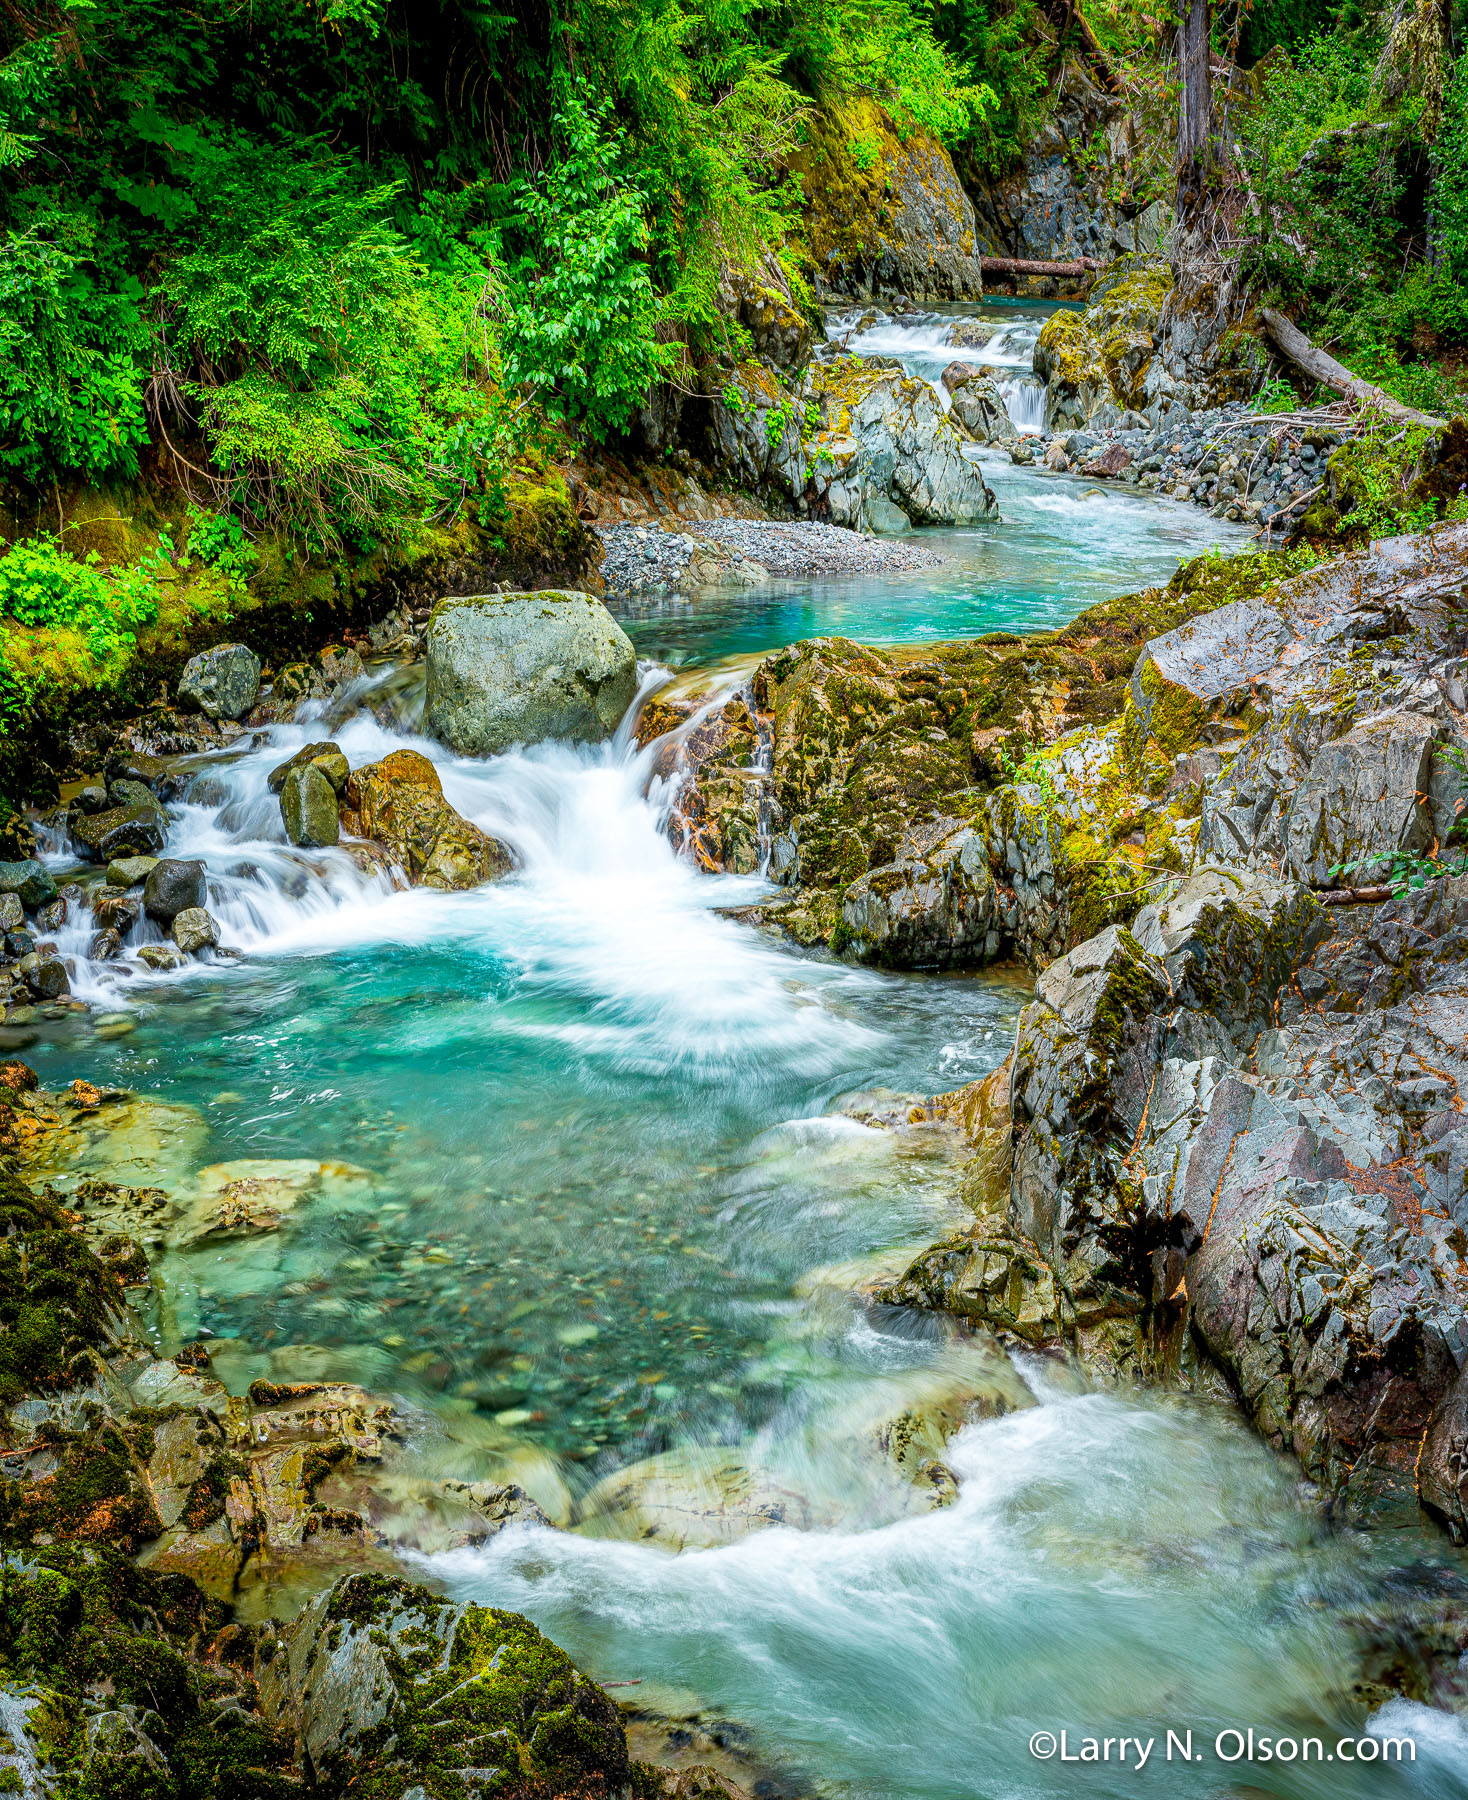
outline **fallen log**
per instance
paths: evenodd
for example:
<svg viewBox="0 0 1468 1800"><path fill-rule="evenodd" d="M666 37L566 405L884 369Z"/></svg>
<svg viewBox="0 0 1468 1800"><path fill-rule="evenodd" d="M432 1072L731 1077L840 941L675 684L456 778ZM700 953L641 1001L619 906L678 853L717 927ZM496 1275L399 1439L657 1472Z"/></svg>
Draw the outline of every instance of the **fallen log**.
<svg viewBox="0 0 1468 1800"><path fill-rule="evenodd" d="M1001 274L1075 277L1096 270L1100 265L1096 259L1085 257L1065 262L1029 260L990 256L982 256L980 261L983 274Z"/></svg>
<svg viewBox="0 0 1468 1800"><path fill-rule="evenodd" d="M1386 885L1369 886L1340 889L1313 889L1315 898L1325 905L1344 905L1383 904L1394 897L1394 889Z"/></svg>
<svg viewBox="0 0 1468 1800"><path fill-rule="evenodd" d="M1324 351L1313 345L1305 333L1273 308L1261 308L1261 315L1270 334L1283 353L1313 378L1343 397L1369 405L1401 423L1436 428L1446 423L1443 419L1403 405L1378 387L1357 377Z"/></svg>

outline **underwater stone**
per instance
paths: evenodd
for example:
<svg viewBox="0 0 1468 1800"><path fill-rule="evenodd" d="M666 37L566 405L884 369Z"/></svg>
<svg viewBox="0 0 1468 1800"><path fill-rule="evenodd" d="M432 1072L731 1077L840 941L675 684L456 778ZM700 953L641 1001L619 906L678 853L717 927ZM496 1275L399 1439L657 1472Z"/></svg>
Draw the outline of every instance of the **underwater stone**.
<svg viewBox="0 0 1468 1800"><path fill-rule="evenodd" d="M610 736L632 703L638 686L634 645L602 604L579 591L549 591L445 599L435 608L427 633L427 727L433 735L465 755L492 755L514 744L553 739L594 742Z"/></svg>

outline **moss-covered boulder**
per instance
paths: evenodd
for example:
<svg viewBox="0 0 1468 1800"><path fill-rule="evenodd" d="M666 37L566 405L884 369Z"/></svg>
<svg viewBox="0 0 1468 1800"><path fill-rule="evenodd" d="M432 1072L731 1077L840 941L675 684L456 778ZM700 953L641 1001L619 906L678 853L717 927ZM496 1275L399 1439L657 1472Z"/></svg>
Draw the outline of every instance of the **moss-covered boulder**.
<svg viewBox="0 0 1468 1800"><path fill-rule="evenodd" d="M657 718L672 731L660 769L682 773L673 828L706 867L751 870L767 855L770 874L794 893L760 910L803 943L825 942L869 960L940 967L1019 952L1039 964L1143 905L1158 874L1185 866L1197 827L1199 769L1175 763L1181 740L1164 755L1143 726L1138 750L1122 728L1140 650L1189 619L1266 588L1289 570L1284 557L1203 558L1181 570L1168 587L1104 603L1059 632L888 652L838 639L810 640L765 659L742 695L692 729L671 712Z"/></svg>
<svg viewBox="0 0 1468 1800"><path fill-rule="evenodd" d="M292 1743L289 1733L266 1723L254 1709L253 1682L237 1658L250 1639L186 1581L140 1571L114 1549L36 1550L22 1562L0 1561L0 1770L0 1791L55 1794L74 1800L280 1800L300 1791L290 1766Z"/></svg>
<svg viewBox="0 0 1468 1800"><path fill-rule="evenodd" d="M1084 312L1062 311L1052 315L1041 330L1034 355L1034 371L1046 384L1046 423L1052 431L1080 428L1090 423L1110 424L1128 410L1142 411L1158 396L1161 368L1153 369L1163 309L1172 283L1165 265L1128 261L1097 279Z"/></svg>
<svg viewBox="0 0 1468 1800"><path fill-rule="evenodd" d="M92 1378L97 1352L115 1337L124 1303L124 1289L116 1272L99 1258L74 1228L74 1220L52 1199L36 1193L0 1162L0 1408L10 1405L27 1393L54 1391Z"/></svg>
<svg viewBox="0 0 1468 1800"><path fill-rule="evenodd" d="M353 1574L308 1606L288 1628L261 1643L255 1662L266 1716L297 1733L302 1766L313 1784L370 1800L397 1800L416 1784L431 1800L468 1800L468 1796L610 1795L625 1790L631 1775L624 1729L615 1704L526 1619L494 1608L451 1604L428 1590L394 1578Z"/></svg>

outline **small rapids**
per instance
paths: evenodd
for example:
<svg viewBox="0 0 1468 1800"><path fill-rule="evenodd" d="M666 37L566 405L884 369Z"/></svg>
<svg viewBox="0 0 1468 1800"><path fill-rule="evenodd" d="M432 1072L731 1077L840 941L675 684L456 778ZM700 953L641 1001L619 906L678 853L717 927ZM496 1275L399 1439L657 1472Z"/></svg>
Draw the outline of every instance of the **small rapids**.
<svg viewBox="0 0 1468 1800"><path fill-rule="evenodd" d="M861 355L899 357L907 373L931 382L947 410L950 397L940 378L943 370L955 361L975 364L990 371L1013 423L1022 431L1044 432L1044 385L1033 373L1033 352L1043 323L1058 307L1053 303L990 303L975 310L902 313L897 319L878 312L867 325L868 312L847 311L829 316L827 328L830 339Z"/></svg>
<svg viewBox="0 0 1468 1800"><path fill-rule="evenodd" d="M1419 1746L1410 1768L1224 1764L1210 1753L1217 1730L1356 1738L1382 1690L1367 1687L1457 1568L1447 1547L1410 1532L1359 1538L1328 1529L1286 1465L1221 1400L1097 1391L1057 1363L1015 1356L939 1317L869 1302L922 1248L973 1223L958 1194L967 1149L912 1100L958 1088L1001 1063L1033 986L1023 970L894 975L803 952L732 917L767 890L758 878L707 877L675 855L663 830L674 791L625 727L604 747L541 744L480 762L420 736L421 670L380 672L324 715L264 728L197 764L185 799L170 806L169 856L202 858L227 952L160 976L135 960L158 927L134 924L121 962L90 964L91 908L76 906L58 942L94 1015L46 1024L26 1055L49 1088L83 1077L142 1095L71 1132L51 1174L62 1189L91 1175L163 1188L184 1216L206 1183L245 1169L284 1195L278 1227L229 1239L181 1232L149 1247L158 1284L149 1323L165 1353L202 1336L232 1392L254 1381L348 1380L393 1397L407 1422L404 1457L423 1477L516 1481L571 1531L511 1527L480 1550L417 1551L424 1575L454 1593L525 1611L587 1668L656 1715L723 1720L792 1791L859 1800L1049 1800L1051 1796L1468 1796L1468 1742L1449 1716L1398 1699L1375 1716ZM1194 512L985 459L1004 526L931 536L954 560L908 580L805 584L651 610L628 623L648 658L707 666L816 634L905 643L1064 623L1083 605L1169 575L1180 558L1238 535ZM302 852L286 841L268 774L303 743L330 736L356 767L403 747L431 758L453 806L515 851L511 878L464 894L406 891L347 848ZM1025 406L1030 322L1005 312L981 350L949 348L939 315L891 326L890 352L934 377L954 354L1016 370L1010 408ZM1157 1739L1149 1766L1064 1767L1029 1752L1033 1732ZM1194 1731L1203 1762L1165 1761L1166 1730ZM96 881L53 840L48 857L59 879Z"/></svg>

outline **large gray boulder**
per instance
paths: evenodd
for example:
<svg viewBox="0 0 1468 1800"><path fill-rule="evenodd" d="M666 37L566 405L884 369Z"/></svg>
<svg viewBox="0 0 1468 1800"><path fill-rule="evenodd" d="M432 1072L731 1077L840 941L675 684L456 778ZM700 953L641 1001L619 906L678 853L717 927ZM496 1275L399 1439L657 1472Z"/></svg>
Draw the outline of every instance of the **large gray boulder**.
<svg viewBox="0 0 1468 1800"><path fill-rule="evenodd" d="M243 717L254 705L259 692L262 665L259 658L246 645L235 643L220 645L191 659L186 665L177 685L176 697L179 707L186 711L198 711L215 720L236 720Z"/></svg>
<svg viewBox="0 0 1468 1800"><path fill-rule="evenodd" d="M427 729L463 755L492 755L514 744L551 739L597 741L610 736L631 705L637 689L636 656L632 643L603 605L580 591L548 591L444 599L435 609L427 632Z"/></svg>

